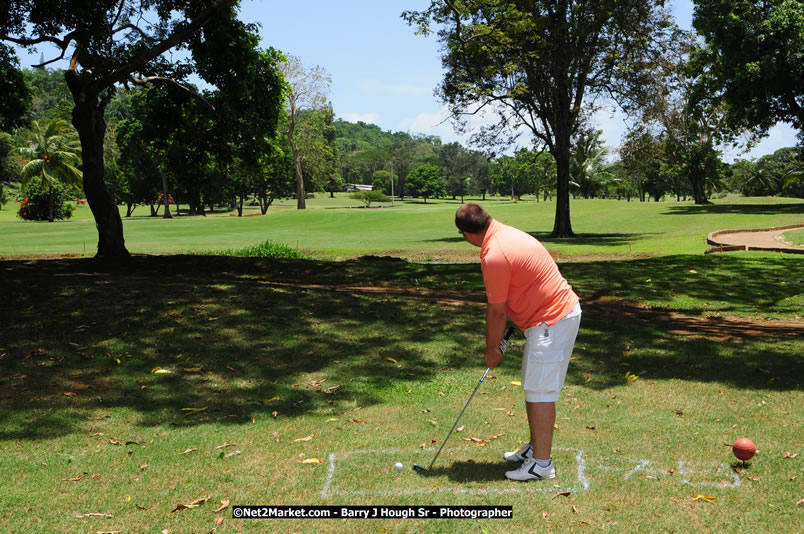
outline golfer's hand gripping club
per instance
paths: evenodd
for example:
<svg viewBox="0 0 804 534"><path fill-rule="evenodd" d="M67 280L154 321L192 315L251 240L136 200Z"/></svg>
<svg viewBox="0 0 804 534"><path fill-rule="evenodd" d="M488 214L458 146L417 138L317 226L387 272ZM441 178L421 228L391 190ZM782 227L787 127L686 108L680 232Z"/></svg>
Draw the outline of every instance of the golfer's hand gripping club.
<svg viewBox="0 0 804 534"><path fill-rule="evenodd" d="M420 472L425 472L430 470L443 449L444 446L456 427L461 417L471 401L480 386L490 371L491 369L487 368L480 379L459 415L430 464L427 468L416 464L413 465L413 469ZM500 352L504 354L508 346L509 340L514 330L514 326L509 327L500 343L499 348Z"/></svg>

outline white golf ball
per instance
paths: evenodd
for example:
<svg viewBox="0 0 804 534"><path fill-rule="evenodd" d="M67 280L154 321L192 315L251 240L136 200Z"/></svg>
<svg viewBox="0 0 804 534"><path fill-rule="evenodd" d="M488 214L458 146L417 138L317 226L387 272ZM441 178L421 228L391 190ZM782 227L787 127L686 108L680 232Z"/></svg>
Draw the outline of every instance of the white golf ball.
<svg viewBox="0 0 804 534"><path fill-rule="evenodd" d="M401 462L397 462L395 465L395 469L398 470L402 470L403 468L403 464Z"/></svg>

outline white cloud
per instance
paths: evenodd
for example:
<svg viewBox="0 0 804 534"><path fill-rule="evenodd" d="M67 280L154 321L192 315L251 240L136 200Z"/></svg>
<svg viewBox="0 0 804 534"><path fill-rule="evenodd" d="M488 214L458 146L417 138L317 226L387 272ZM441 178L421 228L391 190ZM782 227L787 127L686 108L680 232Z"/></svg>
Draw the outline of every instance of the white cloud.
<svg viewBox="0 0 804 534"><path fill-rule="evenodd" d="M356 123L357 122L362 122L366 123L375 124L380 121L380 114L372 112L367 113L347 112L344 113L339 113L340 118L348 122Z"/></svg>

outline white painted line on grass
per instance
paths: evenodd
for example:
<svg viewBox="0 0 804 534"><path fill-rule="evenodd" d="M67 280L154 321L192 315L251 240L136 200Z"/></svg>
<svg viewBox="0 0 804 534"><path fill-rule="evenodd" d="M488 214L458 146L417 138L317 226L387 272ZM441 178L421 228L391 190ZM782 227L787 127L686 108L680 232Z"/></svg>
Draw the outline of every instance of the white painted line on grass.
<svg viewBox="0 0 804 534"><path fill-rule="evenodd" d="M590 484L588 480L585 475L586 464L584 456L585 456L585 451L579 450L576 456L576 461L578 468L578 474L577 472L578 479L582 484L585 490L589 490Z"/></svg>
<svg viewBox="0 0 804 534"><path fill-rule="evenodd" d="M322 489L322 498L327 498L330 486L332 482L334 474L335 468L335 464L336 456L334 452L329 455L329 465L327 477L324 485Z"/></svg>
<svg viewBox="0 0 804 534"><path fill-rule="evenodd" d="M630 471L625 475L624 480L628 480L631 476L640 471L644 470L651 462L647 460L640 460L637 466L636 466Z"/></svg>

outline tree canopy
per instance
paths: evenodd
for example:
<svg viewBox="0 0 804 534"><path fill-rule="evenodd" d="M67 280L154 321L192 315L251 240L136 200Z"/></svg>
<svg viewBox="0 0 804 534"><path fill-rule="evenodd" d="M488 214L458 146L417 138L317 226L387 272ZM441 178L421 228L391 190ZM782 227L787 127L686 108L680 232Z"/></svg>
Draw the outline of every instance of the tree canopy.
<svg viewBox="0 0 804 534"><path fill-rule="evenodd" d="M235 0L212 0L204 3L172 0L102 0L91 2L36 1L14 0L5 3L0 20L0 41L28 48L51 44L56 49L40 66L66 61L65 80L73 98L72 122L78 132L82 148L83 187L98 228L98 256L127 256L122 224L114 198L106 188L103 144L106 125L104 119L105 111L117 85L157 83L168 84L186 90L208 105L212 105L207 99L187 87L186 80L193 73L225 95L215 103L220 106L220 122L226 124L226 117L262 100L264 109L275 108L275 112L266 113L262 126L276 124L283 88L282 79L271 62L260 62L261 51L257 49L257 27L238 21ZM165 54L173 50L189 52L189 56ZM232 130L230 140L240 134ZM271 128L263 134L272 135Z"/></svg>
<svg viewBox="0 0 804 534"><path fill-rule="evenodd" d="M501 2L493 0L467 0L460 2L433 0L425 11L403 13L403 18L425 35L435 26L445 50L441 60L446 72L437 92L459 125L464 124L465 116L487 110L496 114L497 122L482 128L474 137L475 142L490 149L510 145L524 132L529 133L536 144L547 148L557 161L557 203L553 237L568 237L573 235L570 219L569 182L571 139L579 127L583 110L589 99L605 94L624 101L643 84L644 65L653 60L652 52L664 38L663 31L669 23L661 0L580 0L559 2L523 0Z"/></svg>
<svg viewBox="0 0 804 534"><path fill-rule="evenodd" d="M757 136L763 135L778 121L790 122L799 132L800 137L804 131L804 14L804 4L799 0L769 0L755 1L696 0L692 24L706 42L693 56L692 66L700 78L697 97L699 101L723 102L726 106L726 122L732 133L750 129Z"/></svg>

